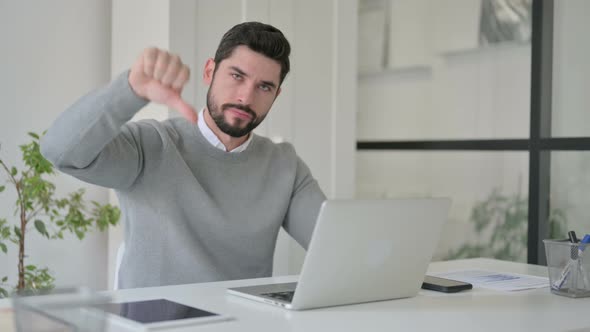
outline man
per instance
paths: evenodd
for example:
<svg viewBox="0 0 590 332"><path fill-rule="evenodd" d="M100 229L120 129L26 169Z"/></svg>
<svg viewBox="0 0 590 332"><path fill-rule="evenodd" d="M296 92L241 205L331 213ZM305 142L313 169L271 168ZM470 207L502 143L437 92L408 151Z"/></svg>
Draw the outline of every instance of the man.
<svg viewBox="0 0 590 332"><path fill-rule="evenodd" d="M41 145L42 154L59 169L84 181L116 189L125 225L125 250L119 272L119 288L129 288L270 276L276 239L281 226L303 246L307 248L319 209L325 197L308 168L288 143L276 144L251 132L264 119L281 90L281 84L289 70L289 43L280 31L271 26L256 22L237 24L223 36L214 58L206 61L202 80L209 86L206 107L197 115L193 108L181 99L181 92L189 77L189 70L178 57L156 48L146 49L128 72L121 75L108 85L81 98L59 117L43 137ZM152 120L128 122L149 101L164 104L181 112L185 118L175 118L160 122Z"/></svg>

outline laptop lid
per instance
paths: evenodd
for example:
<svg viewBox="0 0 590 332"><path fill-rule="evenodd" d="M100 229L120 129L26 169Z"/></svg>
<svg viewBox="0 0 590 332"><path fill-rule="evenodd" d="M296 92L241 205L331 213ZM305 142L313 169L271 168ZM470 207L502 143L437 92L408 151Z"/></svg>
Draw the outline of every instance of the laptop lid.
<svg viewBox="0 0 590 332"><path fill-rule="evenodd" d="M437 244L444 222L446 221L451 201L445 198L423 199L365 200L328 200L322 204L298 283L255 285L228 289L228 293L295 310L410 297L415 296L421 287L427 268Z"/></svg>
<svg viewBox="0 0 590 332"><path fill-rule="evenodd" d="M424 199L354 200L327 200L322 205L291 305L291 309L301 309L375 301L415 296L419 291L449 211L451 202L448 198L429 198Z"/></svg>

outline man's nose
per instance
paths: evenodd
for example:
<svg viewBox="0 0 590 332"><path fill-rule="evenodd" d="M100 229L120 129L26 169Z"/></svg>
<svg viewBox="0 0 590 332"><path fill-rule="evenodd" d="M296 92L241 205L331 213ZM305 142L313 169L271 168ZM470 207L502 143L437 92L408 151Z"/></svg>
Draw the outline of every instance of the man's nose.
<svg viewBox="0 0 590 332"><path fill-rule="evenodd" d="M254 84L242 84L238 90L238 93L237 98L239 103L247 105L251 104L253 100L255 92L255 88Z"/></svg>

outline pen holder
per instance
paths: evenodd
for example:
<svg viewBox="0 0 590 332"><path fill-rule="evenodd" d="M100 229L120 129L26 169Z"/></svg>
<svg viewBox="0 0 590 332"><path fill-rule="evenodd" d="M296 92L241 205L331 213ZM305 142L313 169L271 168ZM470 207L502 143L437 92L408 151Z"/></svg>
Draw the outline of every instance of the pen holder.
<svg viewBox="0 0 590 332"><path fill-rule="evenodd" d="M566 240L543 240L545 248L550 286L551 292L555 294L575 298L590 296L590 244L572 243Z"/></svg>

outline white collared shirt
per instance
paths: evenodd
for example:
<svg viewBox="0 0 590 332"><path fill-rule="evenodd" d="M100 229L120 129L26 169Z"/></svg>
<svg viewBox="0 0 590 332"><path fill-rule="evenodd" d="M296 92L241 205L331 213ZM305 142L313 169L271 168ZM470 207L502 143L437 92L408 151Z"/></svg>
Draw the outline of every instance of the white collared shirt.
<svg viewBox="0 0 590 332"><path fill-rule="evenodd" d="M205 108L202 108L198 116L198 126L202 134L210 144L219 149L226 151L226 147L223 144L208 126L205 121L204 116L204 112ZM245 150L249 145L253 137L253 136L250 132L248 139L242 144L229 152L233 153L236 152L241 152Z"/></svg>

